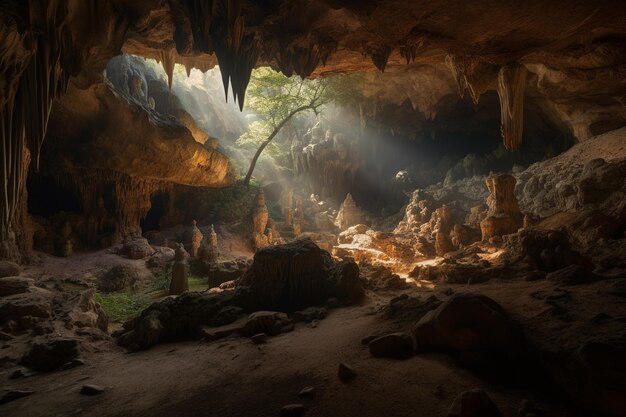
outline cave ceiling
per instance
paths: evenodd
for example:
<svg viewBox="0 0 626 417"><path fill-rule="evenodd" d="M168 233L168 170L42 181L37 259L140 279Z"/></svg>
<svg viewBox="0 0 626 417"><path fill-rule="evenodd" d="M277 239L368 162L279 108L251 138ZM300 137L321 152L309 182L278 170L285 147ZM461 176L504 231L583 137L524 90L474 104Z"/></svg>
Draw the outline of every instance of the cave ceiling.
<svg viewBox="0 0 626 417"><path fill-rule="evenodd" d="M232 87L234 99L243 107L246 87L253 67L270 66L287 74L314 77L365 72L367 93L384 102L401 103L408 100L428 118L434 117L444 96L469 94L476 103L484 91L496 90L500 99L503 142L508 149L515 149L521 141L523 97L526 93L543 99L546 110L569 127L580 140L626 123L625 99L626 95L626 8L623 1L517 1L489 0L474 2L459 0L413 1L409 0L349 1L331 0L151 0L3 0L0 6L0 127L3 157L3 235L9 229L29 158L36 169L54 101L68 90L86 89L103 82L102 72L111 58L123 52L160 60L171 81L175 63L204 70L219 64L225 88Z"/></svg>

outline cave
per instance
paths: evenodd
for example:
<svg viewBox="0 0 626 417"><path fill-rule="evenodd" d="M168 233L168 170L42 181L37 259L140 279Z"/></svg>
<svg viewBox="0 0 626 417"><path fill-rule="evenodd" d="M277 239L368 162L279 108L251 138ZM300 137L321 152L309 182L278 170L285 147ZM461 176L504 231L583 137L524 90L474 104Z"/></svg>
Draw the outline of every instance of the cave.
<svg viewBox="0 0 626 417"><path fill-rule="evenodd" d="M626 417L626 3L616 0L529 2L476 1L222 0L7 0L0 8L0 416L177 416Z"/></svg>

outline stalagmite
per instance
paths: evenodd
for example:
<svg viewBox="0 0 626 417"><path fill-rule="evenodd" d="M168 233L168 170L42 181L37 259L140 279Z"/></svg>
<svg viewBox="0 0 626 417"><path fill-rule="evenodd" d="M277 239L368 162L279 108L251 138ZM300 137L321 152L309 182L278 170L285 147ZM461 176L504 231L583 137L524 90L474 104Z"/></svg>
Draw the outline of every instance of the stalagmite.
<svg viewBox="0 0 626 417"><path fill-rule="evenodd" d="M268 245L271 241L267 234L265 233L269 220L269 212L266 205L263 191L259 190L255 199L255 204L252 211L252 228L253 242L256 249L259 249Z"/></svg>
<svg viewBox="0 0 626 417"><path fill-rule="evenodd" d="M175 261L172 268L172 275L169 290L169 295L179 295L186 291L189 289L188 276L188 264L187 259L189 255L185 250L181 244L176 250L175 255Z"/></svg>
<svg viewBox="0 0 626 417"><path fill-rule="evenodd" d="M357 206L350 193L348 193L339 210L337 217L335 221L336 226L340 228L340 230L344 230L351 226L358 224L363 222L363 215L359 207Z"/></svg>
<svg viewBox="0 0 626 417"><path fill-rule="evenodd" d="M502 66L498 75L498 84L497 89L500 101L501 113L501 130L504 146L509 150L516 150L522 142L523 125L524 91L527 71L525 67L519 64Z"/></svg>
<svg viewBox="0 0 626 417"><path fill-rule="evenodd" d="M191 257L197 257L203 237L203 235L197 225L196 221L193 220L189 228L185 231L184 236L184 243Z"/></svg>
<svg viewBox="0 0 626 417"><path fill-rule="evenodd" d="M514 192L516 181L515 177L508 175L498 175L489 177L485 181L489 194L487 201L488 209L486 218L480 222L483 241L493 237L517 232L516 231L523 226L523 216L519 208Z"/></svg>

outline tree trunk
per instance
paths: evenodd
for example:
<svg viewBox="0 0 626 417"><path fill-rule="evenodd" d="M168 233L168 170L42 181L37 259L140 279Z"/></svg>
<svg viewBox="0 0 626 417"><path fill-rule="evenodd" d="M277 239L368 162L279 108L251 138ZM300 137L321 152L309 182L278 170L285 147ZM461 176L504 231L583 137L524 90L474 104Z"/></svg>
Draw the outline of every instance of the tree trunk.
<svg viewBox="0 0 626 417"><path fill-rule="evenodd" d="M315 105L305 105L307 106L302 106L294 110L290 113L276 126L272 132L264 142L260 145L255 154L251 162L250 166L243 183L248 188L256 164L259 158L263 151L266 147L274 138L282 128L293 116L302 111L315 108Z"/></svg>

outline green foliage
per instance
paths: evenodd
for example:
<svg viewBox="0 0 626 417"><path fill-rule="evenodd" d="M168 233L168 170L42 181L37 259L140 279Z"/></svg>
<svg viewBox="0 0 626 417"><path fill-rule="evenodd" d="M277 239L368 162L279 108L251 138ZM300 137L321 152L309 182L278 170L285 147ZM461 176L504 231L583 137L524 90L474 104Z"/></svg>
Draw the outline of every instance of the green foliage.
<svg viewBox="0 0 626 417"><path fill-rule="evenodd" d="M132 318L137 316L155 300L150 295L139 292L117 292L115 293L96 293L95 298L109 318L113 321L122 323Z"/></svg>
<svg viewBox="0 0 626 417"><path fill-rule="evenodd" d="M311 106L316 113L327 101L326 79L303 79L297 76L287 77L282 74L267 67L253 70L247 93L246 108L253 111L256 118L244 133L237 141L238 146L247 147L259 144L268 138L294 110L304 106ZM295 115L288 123L295 125L303 122L299 119L299 115ZM281 152L274 148L274 153Z"/></svg>

